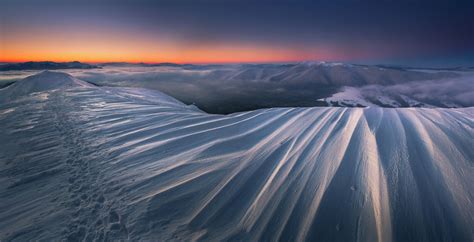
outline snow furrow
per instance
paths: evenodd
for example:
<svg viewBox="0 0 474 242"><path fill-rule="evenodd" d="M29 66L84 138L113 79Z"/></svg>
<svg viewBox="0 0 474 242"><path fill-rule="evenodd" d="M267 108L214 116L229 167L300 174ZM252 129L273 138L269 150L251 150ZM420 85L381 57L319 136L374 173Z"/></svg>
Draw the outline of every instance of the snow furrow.
<svg viewBox="0 0 474 242"><path fill-rule="evenodd" d="M174 240L303 241L307 240L380 241L418 241L425 240L472 241L474 237L474 197L473 108L453 109L315 108L277 108L226 115L210 115L183 104L161 93L141 89L103 88L87 85L76 79L66 79L66 86L40 87L36 78L30 78L20 85L36 91L35 95L12 90L14 86L0 92L9 98L0 103L0 214L0 240ZM55 83L61 83L60 76L54 76Z"/></svg>

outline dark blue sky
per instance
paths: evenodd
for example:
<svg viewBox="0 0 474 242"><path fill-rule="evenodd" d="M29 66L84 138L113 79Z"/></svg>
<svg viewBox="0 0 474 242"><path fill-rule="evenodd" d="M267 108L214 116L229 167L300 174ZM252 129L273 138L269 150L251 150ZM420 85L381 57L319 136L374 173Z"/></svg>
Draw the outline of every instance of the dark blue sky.
<svg viewBox="0 0 474 242"><path fill-rule="evenodd" d="M107 60L107 52L111 55L110 60L127 60L138 61L141 57L145 61L211 62L294 61L310 59L370 63L388 63L405 65L432 66L474 65L474 1L441 1L391 0L368 1L361 0L289 1L187 1L183 0L169 1L90 1L2 0L1 23L2 41L1 50L9 60L47 57L60 60L76 57L85 60ZM95 59L91 56L96 52L100 52ZM135 52L137 58L131 58Z"/></svg>

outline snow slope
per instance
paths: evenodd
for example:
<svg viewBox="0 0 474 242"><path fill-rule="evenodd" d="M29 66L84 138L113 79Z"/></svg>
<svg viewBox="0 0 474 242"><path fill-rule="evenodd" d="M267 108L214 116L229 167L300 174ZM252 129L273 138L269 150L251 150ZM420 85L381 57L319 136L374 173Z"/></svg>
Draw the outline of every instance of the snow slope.
<svg viewBox="0 0 474 242"><path fill-rule="evenodd" d="M474 108L453 109L311 108L283 108L265 109L228 115L209 115L158 92L141 89L109 88L91 86L60 73L46 72L19 82L0 91L0 200L0 240L106 240L122 239L187 240L297 241L306 240L371 241L375 240L392 241L472 241L474 237L474 156L473 146ZM35 86L29 94L24 92L22 87ZM37 84L38 77L45 86Z"/></svg>

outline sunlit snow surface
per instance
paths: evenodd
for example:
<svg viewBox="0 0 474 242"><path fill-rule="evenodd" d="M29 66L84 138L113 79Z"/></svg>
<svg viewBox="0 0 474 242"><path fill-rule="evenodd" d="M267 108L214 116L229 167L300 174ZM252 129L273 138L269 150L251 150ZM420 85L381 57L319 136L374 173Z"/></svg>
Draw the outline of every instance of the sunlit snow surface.
<svg viewBox="0 0 474 242"><path fill-rule="evenodd" d="M371 241L376 240L391 241L472 241L474 237L474 108L449 109L315 108L282 108L266 109L223 116L207 114L161 93L142 89L108 88L95 87L64 74L47 72L9 86L0 93L0 241L14 240L107 239L197 240L288 241ZM54 80L54 84L43 86L49 80Z"/></svg>

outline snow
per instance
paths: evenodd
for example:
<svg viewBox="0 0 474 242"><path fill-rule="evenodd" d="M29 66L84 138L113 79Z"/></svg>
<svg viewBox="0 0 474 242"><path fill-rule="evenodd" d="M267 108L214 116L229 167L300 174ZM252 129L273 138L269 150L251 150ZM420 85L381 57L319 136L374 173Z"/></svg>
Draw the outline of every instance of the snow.
<svg viewBox="0 0 474 242"><path fill-rule="evenodd" d="M336 103L336 106L340 106L355 107L359 106L366 107L375 105L371 103L367 101L366 101L359 89L354 87L344 86L341 91L332 95L331 97L323 99L328 105L328 106L332 106Z"/></svg>
<svg viewBox="0 0 474 242"><path fill-rule="evenodd" d="M474 108L446 109L407 108L403 109L322 107L316 108L274 108L224 115L211 115L186 105L162 93L144 89L95 87L64 74L47 72L21 81L0 92L1 98L8 96L9 100L0 102L0 225L0 240L129 240L218 241L222 240L263 241L287 240L398 241L472 241L474 237L474 155L473 148Z"/></svg>
<svg viewBox="0 0 474 242"><path fill-rule="evenodd" d="M58 88L79 87L92 87L88 83L75 78L65 73L49 71L44 71L40 73L29 77L28 77L21 81L16 82L6 88L1 90L0 94L1 94L0 100L5 99L14 99L18 98L22 96L35 94L35 93L49 90L53 90Z"/></svg>
<svg viewBox="0 0 474 242"><path fill-rule="evenodd" d="M326 98L321 98L317 100L325 102L330 106L344 106L349 107L362 106L399 108L400 107L447 108L455 108L470 107L474 105L474 85L471 84L474 79L473 74L466 74L458 78L452 79L451 78L445 79L422 81L414 81L406 83L393 85L366 85L357 87L345 86L341 88L338 92Z"/></svg>
<svg viewBox="0 0 474 242"><path fill-rule="evenodd" d="M305 61L300 63L302 64L300 65L311 66L318 66L333 67L337 66L352 67L352 66L353 65L340 62L336 62L318 61Z"/></svg>

